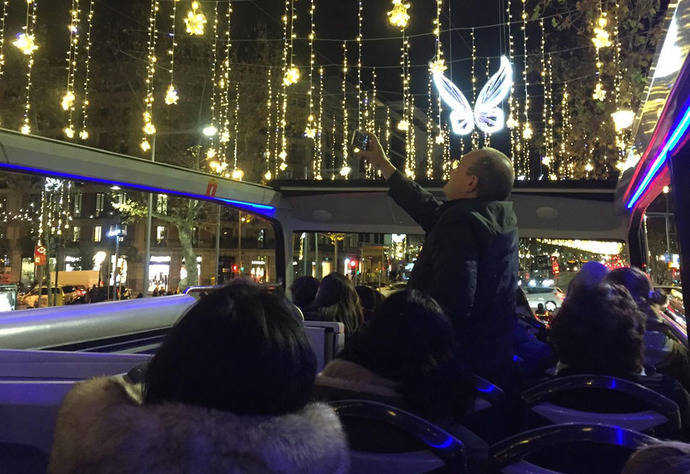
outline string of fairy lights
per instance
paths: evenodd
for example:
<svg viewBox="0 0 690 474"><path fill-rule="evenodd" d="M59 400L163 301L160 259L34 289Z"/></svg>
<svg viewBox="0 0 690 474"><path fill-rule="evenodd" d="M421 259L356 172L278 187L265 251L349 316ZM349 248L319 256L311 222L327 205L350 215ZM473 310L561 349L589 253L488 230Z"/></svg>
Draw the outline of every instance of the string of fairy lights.
<svg viewBox="0 0 690 474"><path fill-rule="evenodd" d="M8 11L9 0L2 0L2 4L0 14L0 77L2 77L4 73L5 59L4 49L5 43L5 32L6 22Z"/></svg>
<svg viewBox="0 0 690 474"><path fill-rule="evenodd" d="M66 61L67 63L67 76L66 91L61 100L61 106L67 117L66 124L63 132L68 139L72 139L75 135L75 131L73 123L73 117L75 106L75 80L77 72L79 45L80 19L79 0L72 0L70 12L70 23L68 24L69 38L69 44Z"/></svg>
<svg viewBox="0 0 690 474"><path fill-rule="evenodd" d="M159 0L150 0L150 13L148 27L147 56L147 62L145 86L146 92L144 101L143 124L142 130L144 134L140 143L142 151L147 152L151 149L150 136L155 135L156 129L153 119L153 111L155 87L155 83L154 79L157 70L156 65L157 61L156 52L157 27L156 22L159 9Z"/></svg>
<svg viewBox="0 0 690 474"><path fill-rule="evenodd" d="M93 20L94 14L95 0L90 0L89 9L87 16L87 27L85 51L84 71L84 77L82 90L81 111L81 124L79 134L79 138L84 141L89 138L88 125L88 115L89 97L91 74L91 58L92 38Z"/></svg>
<svg viewBox="0 0 690 474"><path fill-rule="evenodd" d="M292 142L302 134L293 135L295 119L301 117L310 156L309 176L322 180L327 159L332 161L331 178L351 179L349 139L350 129L368 129L380 136L383 147L390 154L395 130L404 143L403 171L407 176L431 179L448 176L458 148L492 146L492 136L474 129L468 139L452 143L439 95L433 93L432 71L447 69L441 36L443 0L436 0L436 16L432 18L433 54L426 82L426 104L417 109L412 77L411 40L408 30L412 13L410 0L391 0L386 19L400 34L400 106L387 105L377 114L377 87L376 66L364 63L364 0L356 1L357 36L342 41L341 99L338 107L328 99L338 95L326 90L329 64L317 64L317 1L284 0L281 64L267 66L263 178L292 177L297 170L286 173ZM231 2L214 2L212 17L206 18L201 1L173 0L166 2L165 16L160 13L160 0L150 0L147 34L141 145L144 155L150 152L157 132L156 119L159 113L157 89L161 88L161 105L174 106L179 102L181 92L176 83L176 51L181 40L177 30L178 20L183 22L187 36L203 39L210 47L212 90L209 94L208 110L212 132L202 150L212 171L220 175L243 179L238 146L238 129L243 110L239 82L232 77ZM511 89L506 124L509 129L511 154L519 179L534 178L530 156L539 153L541 162L549 171L542 179L572 179L593 174L599 168L590 145L590 162L576 170L574 164L583 161L572 153L572 110L567 83L554 81L553 52L548 51L547 17L528 18L527 0L507 0L507 21L493 26L507 29L508 56L522 66ZM619 0L601 2L591 24L593 57L596 73L591 99L613 106L618 155L613 162L621 168L629 138L626 125L634 116L624 96L622 54L619 33ZM93 19L95 0L90 0L87 15L84 0L70 0L67 30L66 76L60 102L64 115L64 137L88 140ZM26 21L13 43L23 54L25 68L24 111L19 131L31 134L35 115L32 109L32 73L37 48L36 15L38 0L27 0ZM477 55L479 26L465 28L468 39L473 106L477 99L480 83L490 80L491 57ZM298 11L306 12L309 28L304 38L308 51L308 65L298 66L296 48ZM5 73L5 31L9 0L0 1L0 77ZM291 110L301 101L291 99L306 92L306 115ZM538 25L541 37L538 53L527 49ZM425 150L417 163L417 135L425 133ZM533 107L531 95L538 86L544 97ZM364 177L374 180L379 174L368 165L364 169ZM327 133L328 115L339 124ZM554 97L554 83L559 85L559 97ZM302 74L309 81L298 87ZM184 8L187 15L178 17L178 9ZM362 75L370 69L371 81ZM613 68L603 68L610 58ZM540 120L535 109L541 104ZM558 118L559 137L554 132ZM535 83L539 66L540 84ZM353 99L357 101L356 121ZM533 32L527 24L536 24ZM207 36L206 25L212 26Z"/></svg>

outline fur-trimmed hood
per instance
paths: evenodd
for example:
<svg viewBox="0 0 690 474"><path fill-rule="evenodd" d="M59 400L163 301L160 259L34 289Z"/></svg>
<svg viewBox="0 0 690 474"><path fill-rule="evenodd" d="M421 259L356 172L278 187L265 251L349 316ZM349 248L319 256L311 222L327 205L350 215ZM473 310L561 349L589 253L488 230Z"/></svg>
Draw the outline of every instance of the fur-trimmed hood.
<svg viewBox="0 0 690 474"><path fill-rule="evenodd" d="M76 385L67 395L59 411L49 469L49 473L233 473L255 472L300 473L347 473L349 466L347 442L337 415L327 405L314 403L295 413L275 417L255 416L239 416L231 413L181 404L141 405L140 388L127 384L121 377L99 377Z"/></svg>

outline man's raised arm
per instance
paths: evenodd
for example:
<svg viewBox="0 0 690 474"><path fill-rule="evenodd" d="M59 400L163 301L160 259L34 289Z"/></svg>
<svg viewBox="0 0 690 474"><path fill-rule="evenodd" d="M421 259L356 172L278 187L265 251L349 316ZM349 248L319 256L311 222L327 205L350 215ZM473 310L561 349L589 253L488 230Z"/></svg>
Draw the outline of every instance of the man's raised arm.
<svg viewBox="0 0 690 474"><path fill-rule="evenodd" d="M405 176L396 169L386 156L382 147L374 134L368 132L369 139L368 148L358 153L359 158L365 160L381 171L390 188L389 194L397 204L401 207L427 232L433 227L436 217L436 212L442 203L416 183Z"/></svg>

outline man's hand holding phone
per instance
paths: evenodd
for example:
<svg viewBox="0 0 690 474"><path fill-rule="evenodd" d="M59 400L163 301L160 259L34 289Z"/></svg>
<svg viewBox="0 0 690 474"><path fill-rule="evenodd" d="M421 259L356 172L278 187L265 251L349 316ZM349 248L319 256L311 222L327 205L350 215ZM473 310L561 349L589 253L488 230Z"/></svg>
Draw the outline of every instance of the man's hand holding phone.
<svg viewBox="0 0 690 474"><path fill-rule="evenodd" d="M363 159L382 172L384 178L388 179L396 170L396 169L388 159L382 147L377 138L374 134L369 132L355 131L353 137L353 152L358 159ZM366 149L360 149L356 146L355 141L360 142L362 141L358 134L363 134L367 136L369 140L366 140Z"/></svg>

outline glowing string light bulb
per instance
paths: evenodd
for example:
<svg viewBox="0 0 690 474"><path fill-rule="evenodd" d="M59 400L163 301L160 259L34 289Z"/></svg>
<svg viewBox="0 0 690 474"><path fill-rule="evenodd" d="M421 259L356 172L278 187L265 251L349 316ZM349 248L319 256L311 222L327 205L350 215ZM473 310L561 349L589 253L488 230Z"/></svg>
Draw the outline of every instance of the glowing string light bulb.
<svg viewBox="0 0 690 474"><path fill-rule="evenodd" d="M35 32L37 16L37 0L27 0L26 23L23 28L24 32L20 33L26 41L30 41L30 45L28 42L23 45L23 47L17 46L16 41L14 44L22 50L22 52L28 56L26 77L24 110L22 126L20 128L21 134L31 134L31 128L30 114L31 106L32 76L32 70L34 62L34 51L38 48L33 41L33 36Z"/></svg>
<svg viewBox="0 0 690 474"><path fill-rule="evenodd" d="M207 20L198 1L192 1L191 8L188 12L184 20L186 27L186 32L191 35L196 36L203 36L205 32L205 27Z"/></svg>
<svg viewBox="0 0 690 474"><path fill-rule="evenodd" d="M166 105L177 105L179 98L179 94L175 87L174 82L175 49L177 45L176 38L176 22L177 4L180 0L172 0L172 7L170 16L171 24L170 36L171 40L170 48L168 51L169 59L170 63L168 71L170 76L168 88L166 89L166 93L164 101Z"/></svg>
<svg viewBox="0 0 690 474"><path fill-rule="evenodd" d="M393 5L391 10L387 12L389 19L390 24L401 29L405 29L408 25L410 18L408 11L410 7L410 3L407 3L402 0L392 0Z"/></svg>
<svg viewBox="0 0 690 474"><path fill-rule="evenodd" d="M91 40L95 1L96 0L90 0L89 11L87 17L87 28L85 52L86 58L84 62L84 66L85 70L83 86L82 90L83 98L81 102L81 125L79 133L79 138L86 141L89 137L89 133L87 127L88 123L89 89L91 74Z"/></svg>

